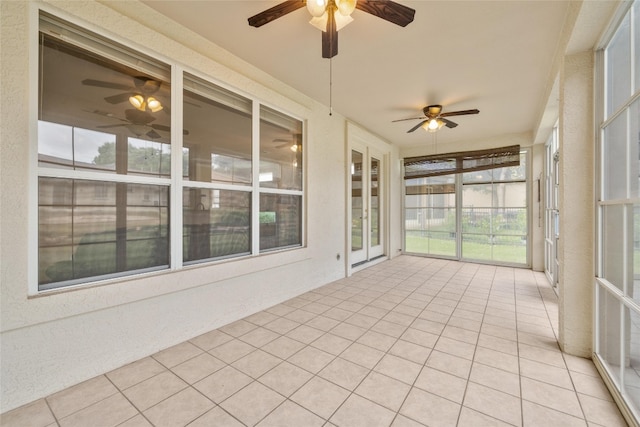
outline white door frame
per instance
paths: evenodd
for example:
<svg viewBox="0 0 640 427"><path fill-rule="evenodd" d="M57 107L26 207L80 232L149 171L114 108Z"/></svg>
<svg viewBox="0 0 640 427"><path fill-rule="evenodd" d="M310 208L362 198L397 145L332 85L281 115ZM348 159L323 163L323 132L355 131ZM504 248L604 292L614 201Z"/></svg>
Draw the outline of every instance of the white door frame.
<svg viewBox="0 0 640 427"><path fill-rule="evenodd" d="M388 205L388 169L389 155L382 152L361 138L357 138L350 135L346 153L347 163L346 180L347 184L346 235L346 267L348 276L359 269L367 267L374 261L388 259L388 217L387 213ZM362 250L352 251L352 227L353 223L352 210L353 206L352 199L352 156L353 150L361 153L363 157L362 167L361 196L363 201L362 222ZM377 245L371 246L371 173L371 158L378 160L377 187L379 240Z"/></svg>

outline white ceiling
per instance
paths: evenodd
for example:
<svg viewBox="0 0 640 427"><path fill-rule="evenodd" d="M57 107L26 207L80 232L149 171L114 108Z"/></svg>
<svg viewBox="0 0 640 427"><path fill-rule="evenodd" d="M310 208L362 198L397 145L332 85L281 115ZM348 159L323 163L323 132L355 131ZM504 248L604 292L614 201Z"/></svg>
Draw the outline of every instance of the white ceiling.
<svg viewBox="0 0 640 427"><path fill-rule="evenodd" d="M304 7L259 28L249 27L247 18L279 3L279 1L174 1L151 0L144 3L294 88L328 106L330 101L329 78L332 61L332 109L393 143L403 147L421 146L433 138L421 129L407 133L419 120L391 123L397 119L422 116L421 108L430 104L442 104L445 111L479 108L480 114L450 118L460 125L453 129L444 128L438 132L438 145L448 142L487 139L508 134L534 132L546 103L552 81L552 63L561 38L569 1L556 0L444 1L398 1L416 10L414 22L403 28L358 10L353 13L354 21L339 32L339 54L331 60L321 58L321 32L307 23L310 16Z"/></svg>

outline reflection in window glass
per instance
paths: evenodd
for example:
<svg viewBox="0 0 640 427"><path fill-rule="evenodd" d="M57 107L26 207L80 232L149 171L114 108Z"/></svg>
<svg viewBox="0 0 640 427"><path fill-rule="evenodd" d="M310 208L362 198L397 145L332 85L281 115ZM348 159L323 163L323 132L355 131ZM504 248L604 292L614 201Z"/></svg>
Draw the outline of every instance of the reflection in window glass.
<svg viewBox="0 0 640 427"><path fill-rule="evenodd" d="M455 175L444 175L432 177L406 180L405 193L405 248L406 252L452 257L456 257L456 212L455 189Z"/></svg>
<svg viewBox="0 0 640 427"><path fill-rule="evenodd" d="M363 171L363 154L355 150L352 150L351 177L351 219L352 223L351 228L351 250L355 251L363 249L363 240L364 220L363 222L364 213L362 177Z"/></svg>
<svg viewBox="0 0 640 427"><path fill-rule="evenodd" d="M626 198L627 194L627 135L627 125L626 114L622 114L617 117L604 129L603 150L603 162L604 172L608 178L605 182L603 194L605 200L618 199Z"/></svg>
<svg viewBox="0 0 640 427"><path fill-rule="evenodd" d="M57 282L77 282L89 277L108 275L124 272L168 266L169 247L168 230L168 187L149 185L52 178L39 178L39 282L41 286Z"/></svg>
<svg viewBox="0 0 640 427"><path fill-rule="evenodd" d="M138 141L144 140L167 146L160 152L167 153L170 142L170 87L168 81L168 66L164 69L165 74L156 76L122 65L44 33L40 33L41 62L40 67L38 153L41 166L56 167L67 167L75 169L109 171L126 174L131 170L127 166L135 165L131 171L138 172L140 159L129 159L132 138ZM141 56L136 63L142 64L145 60ZM148 164L140 168L146 171ZM153 67L156 72L163 68Z"/></svg>
<svg viewBox="0 0 640 427"><path fill-rule="evenodd" d="M127 157L128 165L127 169L129 173L137 173L145 175L170 177L171 168L171 152L169 144L135 138L128 138L128 153Z"/></svg>
<svg viewBox="0 0 640 427"><path fill-rule="evenodd" d="M183 258L185 262L211 259L236 255L248 254L251 249L251 192L210 189L185 188L183 194Z"/></svg>
<svg viewBox="0 0 640 427"><path fill-rule="evenodd" d="M264 188L271 188L295 190L302 190L302 122L262 105L260 111L260 151L261 155L260 168L260 186Z"/></svg>
<svg viewBox="0 0 640 427"><path fill-rule="evenodd" d="M631 95L631 59L630 14L627 14L618 28L612 40L605 51L607 67L606 73L607 79L606 85L607 89L606 91L607 103L606 116L609 117L628 100Z"/></svg>
<svg viewBox="0 0 640 427"><path fill-rule="evenodd" d="M266 250L301 245L302 241L302 208L302 197L295 195L271 194L264 193L260 195L260 211L259 215L260 227L260 250Z"/></svg>
<svg viewBox="0 0 640 427"><path fill-rule="evenodd" d="M621 310L623 310L622 304L608 292L599 286L597 290L599 298L598 315L598 327L599 333L597 339L598 342L596 351L604 360L608 366L610 371L613 375L613 379L615 383L620 384L621 348L621 333L620 324Z"/></svg>
<svg viewBox="0 0 640 427"><path fill-rule="evenodd" d="M370 181L370 210L369 214L371 239L370 244L372 246L378 246L380 243L380 225L379 192L378 177L380 161L374 158L371 158Z"/></svg>
<svg viewBox="0 0 640 427"><path fill-rule="evenodd" d="M192 181L243 184L251 184L252 152L252 101L227 90L204 81L187 73L185 78L183 126L184 130L183 144L189 150L187 163L189 172L186 178Z"/></svg>

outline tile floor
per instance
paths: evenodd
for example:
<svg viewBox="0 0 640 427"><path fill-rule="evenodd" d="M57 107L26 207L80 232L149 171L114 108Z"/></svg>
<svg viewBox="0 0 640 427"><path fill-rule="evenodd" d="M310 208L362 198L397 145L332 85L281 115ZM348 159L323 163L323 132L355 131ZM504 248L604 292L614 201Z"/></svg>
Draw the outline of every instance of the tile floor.
<svg viewBox="0 0 640 427"><path fill-rule="evenodd" d="M626 425L590 360L570 356L560 352L556 340L557 308L556 297L542 272L416 257L402 256L379 264L268 309L3 415L1 426L261 426L329 427L422 426L622 426Z"/></svg>

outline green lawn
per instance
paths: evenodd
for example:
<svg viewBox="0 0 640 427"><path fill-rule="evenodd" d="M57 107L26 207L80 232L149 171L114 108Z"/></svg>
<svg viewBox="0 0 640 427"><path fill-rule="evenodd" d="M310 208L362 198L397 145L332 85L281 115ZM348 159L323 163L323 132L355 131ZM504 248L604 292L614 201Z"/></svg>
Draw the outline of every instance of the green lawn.
<svg viewBox="0 0 640 427"><path fill-rule="evenodd" d="M517 242L517 244L491 244L487 242L469 241L463 241L462 252L462 258L472 260L489 260L498 262L526 264L526 245ZM407 235L405 239L405 246L406 252L413 253L448 256L456 257L456 242L454 238L448 238L425 237L414 235Z"/></svg>

